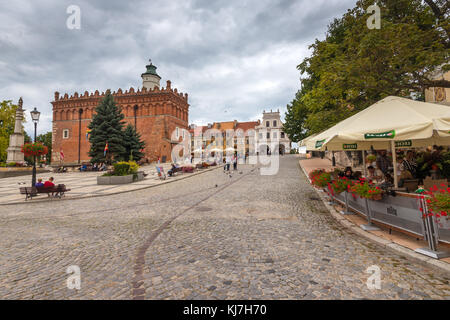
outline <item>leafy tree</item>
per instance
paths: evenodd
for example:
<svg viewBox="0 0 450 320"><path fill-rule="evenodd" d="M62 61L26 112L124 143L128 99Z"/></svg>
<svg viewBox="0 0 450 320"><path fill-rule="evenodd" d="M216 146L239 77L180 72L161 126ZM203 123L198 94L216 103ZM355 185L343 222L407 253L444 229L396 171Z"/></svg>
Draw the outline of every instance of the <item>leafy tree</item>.
<svg viewBox="0 0 450 320"><path fill-rule="evenodd" d="M46 156L46 163L50 163L52 151L52 132L46 132L48 133L38 135L37 137L37 141L42 143L45 147L46 145L48 149L48 153Z"/></svg>
<svg viewBox="0 0 450 320"><path fill-rule="evenodd" d="M90 146L89 156L91 157L91 162L106 162L111 163L112 160L120 160L122 156L126 151L123 145L123 135L122 131L124 126L124 116L121 112L121 108L117 106L109 90L107 90L105 96L95 110L95 114L91 122L88 127L91 131L89 138ZM108 143L108 150L105 158L104 154L105 144Z"/></svg>
<svg viewBox="0 0 450 320"><path fill-rule="evenodd" d="M450 69L448 62L450 57L449 44L449 21L448 17L450 6L447 1L395 0L359 0L355 7L329 25L325 39L321 41L317 40L311 45L312 55L302 61L298 68L303 76L301 89L293 101L286 117L294 118L306 110L306 116L298 119L303 123L295 129L300 137L305 129L310 134L320 132L389 95L400 96L423 100L424 90L431 87L450 87L450 81L434 79L434 73L438 70L446 71ZM381 9L381 29L368 30L366 23L369 16L365 10L376 2Z"/></svg>
<svg viewBox="0 0 450 320"><path fill-rule="evenodd" d="M15 120L15 114L18 106L13 104L11 100L5 100L0 102L0 162L5 162L7 158L7 149L9 145L9 139L10 135L14 132Z"/></svg>
<svg viewBox="0 0 450 320"><path fill-rule="evenodd" d="M308 111L305 105L301 101L301 97L302 93L300 90L296 95L296 97L291 103L287 105L287 111L285 115L285 121L283 127L284 132L288 135L291 141L298 142L308 136L308 132L304 126L305 121L308 114Z"/></svg>
<svg viewBox="0 0 450 320"><path fill-rule="evenodd" d="M135 129L135 127L130 124L128 124L123 133L123 145L126 151L120 156L126 161L130 160L139 161L145 155L141 151L145 146L145 142L142 141L141 136Z"/></svg>

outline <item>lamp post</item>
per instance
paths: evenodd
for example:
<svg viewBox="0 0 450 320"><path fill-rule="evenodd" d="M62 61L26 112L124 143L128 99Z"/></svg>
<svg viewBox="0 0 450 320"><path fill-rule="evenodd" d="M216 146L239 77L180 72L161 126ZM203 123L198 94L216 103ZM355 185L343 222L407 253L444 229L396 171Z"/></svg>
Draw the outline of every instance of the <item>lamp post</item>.
<svg viewBox="0 0 450 320"><path fill-rule="evenodd" d="M37 137L37 124L39 121L40 113L35 107L34 110L30 112L32 120L34 123L34 143L36 143ZM36 183L36 155L33 156L34 161L33 162L32 181L32 187L34 187Z"/></svg>

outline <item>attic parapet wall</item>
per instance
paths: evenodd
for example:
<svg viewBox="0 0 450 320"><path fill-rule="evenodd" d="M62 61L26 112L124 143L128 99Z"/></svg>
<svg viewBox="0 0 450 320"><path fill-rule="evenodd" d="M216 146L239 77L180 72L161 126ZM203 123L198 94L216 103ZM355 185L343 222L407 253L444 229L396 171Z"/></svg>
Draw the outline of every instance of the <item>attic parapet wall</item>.
<svg viewBox="0 0 450 320"><path fill-rule="evenodd" d="M169 94L178 98L179 99L184 100L185 103L188 103L188 93L179 93L177 89L173 89L170 87L170 83L168 80L168 88L160 88L156 87L149 90L144 87L136 90L132 87L128 90L124 91L120 88L112 93L115 98L126 97L145 97L151 95L155 95L164 93ZM72 95L68 96L68 92L61 96L59 92L55 92L54 97L54 102L67 102L75 100L79 101L84 99L101 98L105 97L105 92L100 93L97 89L94 93L86 91L81 95L76 92Z"/></svg>
<svg viewBox="0 0 450 320"><path fill-rule="evenodd" d="M171 89L169 83L169 88L161 89L148 90L144 88L136 91L132 88L124 92L120 89L116 92L112 93L116 102L122 109L122 111L126 118L134 117L158 115L170 115L184 122L188 122L188 117L189 107L187 94L178 93L176 89ZM95 112L95 108L106 94L103 91L101 95L97 89L95 92L90 94L86 91L84 95L80 95L76 92L69 97L67 93L61 98L58 92L55 92L55 101L51 102L53 106L53 121L66 120L87 119L91 119ZM134 110L137 105L138 109Z"/></svg>

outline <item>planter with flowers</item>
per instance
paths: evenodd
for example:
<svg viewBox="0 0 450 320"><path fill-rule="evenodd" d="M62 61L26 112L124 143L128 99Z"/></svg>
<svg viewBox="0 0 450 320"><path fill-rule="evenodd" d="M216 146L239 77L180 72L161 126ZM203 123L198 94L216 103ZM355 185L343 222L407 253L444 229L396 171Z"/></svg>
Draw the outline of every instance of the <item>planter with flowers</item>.
<svg viewBox="0 0 450 320"><path fill-rule="evenodd" d="M343 192L348 190L348 189L352 184L352 182L345 177L339 177L331 182L330 185L335 194L339 194Z"/></svg>
<svg viewBox="0 0 450 320"><path fill-rule="evenodd" d="M331 174L322 170L316 170L310 173L310 175L311 183L315 186L319 188L324 188L328 186L328 185L331 181Z"/></svg>
<svg viewBox="0 0 450 320"><path fill-rule="evenodd" d="M435 185L429 190L431 191L425 192L429 197L426 199L429 214L435 216L436 218L445 217L448 219L450 211L450 188L447 188L445 184L443 184L439 187Z"/></svg>
<svg viewBox="0 0 450 320"><path fill-rule="evenodd" d="M381 200L383 195L383 190L377 186L375 186L366 181L362 181L360 182L356 182L352 185L349 188L350 193L351 192L353 196L358 195L362 198L366 198L372 200Z"/></svg>

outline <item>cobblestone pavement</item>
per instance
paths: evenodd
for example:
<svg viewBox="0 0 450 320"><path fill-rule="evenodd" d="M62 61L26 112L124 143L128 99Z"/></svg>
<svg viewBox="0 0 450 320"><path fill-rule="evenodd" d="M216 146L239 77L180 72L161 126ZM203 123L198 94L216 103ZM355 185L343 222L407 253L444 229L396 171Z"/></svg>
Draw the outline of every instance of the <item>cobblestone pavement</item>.
<svg viewBox="0 0 450 320"><path fill-rule="evenodd" d="M105 172L86 172L72 171L64 173L58 173L50 172L37 174L37 179L42 178L45 182L50 176L54 176L56 184L65 184L71 191L66 193L63 200L73 198L80 198L113 194L128 191L134 191L147 188L174 180L182 179L187 175L192 174L178 174L172 177L167 177L167 180L161 180L158 176L156 170L156 164L142 166L139 170L149 175L143 180L129 184L115 185L97 185L97 177ZM24 176L2 178L0 188L0 205L15 203L22 203L26 202L25 195L21 195L18 188L31 185L31 174ZM45 194L39 194L32 199L27 201L60 201L60 198L50 198ZM170 162L157 165L163 167L166 174L171 166ZM197 171L193 174L202 173L202 171Z"/></svg>
<svg viewBox="0 0 450 320"><path fill-rule="evenodd" d="M449 275L372 244L338 225L326 210L298 167L298 159L292 156L283 156L279 174L272 176L261 176L258 169L250 165L242 166L231 177L220 170L215 170L183 180L149 189L111 196L58 202L28 204L0 207L0 299L130 299L135 298L158 299L419 299L450 299ZM70 290L66 288L67 268L71 265L78 265L81 270L81 290ZM381 268L381 290L368 290L366 283L369 274L364 271L374 264Z"/></svg>

